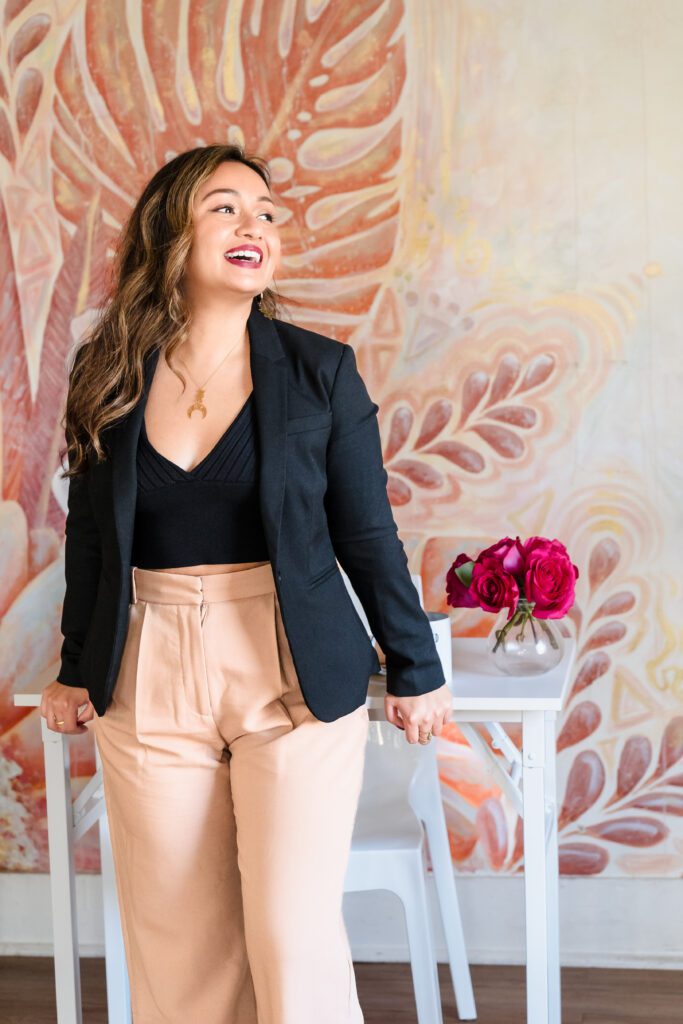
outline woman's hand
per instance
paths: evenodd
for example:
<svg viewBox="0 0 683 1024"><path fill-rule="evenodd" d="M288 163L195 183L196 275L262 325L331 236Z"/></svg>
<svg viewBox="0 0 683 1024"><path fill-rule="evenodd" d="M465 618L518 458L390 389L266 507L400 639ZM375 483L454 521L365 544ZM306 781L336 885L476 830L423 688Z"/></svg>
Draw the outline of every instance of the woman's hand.
<svg viewBox="0 0 683 1024"><path fill-rule="evenodd" d="M74 734L88 731L86 726L81 724L94 718L95 710L89 698L89 692L86 688L78 687L73 687L54 681L43 689L40 710L41 716L46 718L47 727L57 732ZM64 721L64 725L56 725L60 721ZM81 708L85 709L79 714Z"/></svg>
<svg viewBox="0 0 683 1024"><path fill-rule="evenodd" d="M384 698L385 714L388 721L398 728L406 731L406 738L409 743L419 742L420 732L425 736L430 732L436 737L440 734L443 726L450 718L452 707L452 692L445 682L441 687L422 695L411 697L397 697L387 693Z"/></svg>

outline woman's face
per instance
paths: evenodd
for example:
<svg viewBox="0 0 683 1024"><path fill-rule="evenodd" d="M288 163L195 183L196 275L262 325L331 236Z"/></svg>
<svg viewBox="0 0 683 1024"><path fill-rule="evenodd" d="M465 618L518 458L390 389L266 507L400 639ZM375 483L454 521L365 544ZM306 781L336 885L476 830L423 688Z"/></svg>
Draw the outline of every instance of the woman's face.
<svg viewBox="0 0 683 1024"><path fill-rule="evenodd" d="M193 207L194 232L192 245L185 270L186 289L190 303L231 296L236 300L251 298L260 293L271 284L280 260L280 240L277 222L278 211L267 186L259 174L240 162L223 162L199 188Z"/></svg>

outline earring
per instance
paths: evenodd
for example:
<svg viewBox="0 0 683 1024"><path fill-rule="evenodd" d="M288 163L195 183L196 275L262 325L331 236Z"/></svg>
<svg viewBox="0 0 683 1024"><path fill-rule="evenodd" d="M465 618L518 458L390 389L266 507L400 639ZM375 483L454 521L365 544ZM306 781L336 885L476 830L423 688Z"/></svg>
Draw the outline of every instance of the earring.
<svg viewBox="0 0 683 1024"><path fill-rule="evenodd" d="M262 315L270 319L274 319L273 313L264 305L262 292L259 296L258 308Z"/></svg>

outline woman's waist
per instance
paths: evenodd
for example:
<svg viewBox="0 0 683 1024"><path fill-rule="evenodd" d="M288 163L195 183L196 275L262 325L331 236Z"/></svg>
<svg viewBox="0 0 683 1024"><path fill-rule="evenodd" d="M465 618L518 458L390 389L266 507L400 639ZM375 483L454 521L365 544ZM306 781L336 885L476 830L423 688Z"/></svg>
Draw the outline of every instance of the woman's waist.
<svg viewBox="0 0 683 1024"><path fill-rule="evenodd" d="M227 569L213 563L207 567L210 571L205 573L197 572L202 566L187 567L192 571L138 568L133 566L131 570L131 590L133 603L139 600L165 604L202 604L260 595L275 592L275 582L271 563L267 561L255 563L227 563Z"/></svg>

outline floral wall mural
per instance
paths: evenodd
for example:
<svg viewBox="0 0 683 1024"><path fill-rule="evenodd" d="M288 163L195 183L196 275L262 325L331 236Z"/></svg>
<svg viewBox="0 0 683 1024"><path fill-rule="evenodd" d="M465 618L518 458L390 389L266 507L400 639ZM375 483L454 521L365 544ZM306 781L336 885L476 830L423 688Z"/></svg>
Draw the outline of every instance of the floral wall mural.
<svg viewBox="0 0 683 1024"><path fill-rule="evenodd" d="M683 869L683 580L680 366L677 337L681 223L677 118L683 12L669 2L555 5L506 0L419 3L415 0L193 0L139 5L112 0L5 0L0 46L1 494L0 655L0 864L5 871L45 871L48 863L39 711L13 706L13 693L41 691L58 669L66 491L57 474L68 355L104 296L113 243L143 183L174 153L211 141L240 141L269 159L284 213L284 270L278 283L296 321L351 344L380 415L390 498L413 571L422 573L426 607L450 612L453 636L488 634L490 617L446 605L445 573L461 550L473 554L505 534L558 536L582 571L567 628L578 640L578 654L569 702L558 726L561 873L678 877ZM521 823L453 722L439 742L442 787L456 871L515 873L523 864ZM71 737L75 791L95 769L92 737ZM97 839L93 829L77 849L78 870L99 870Z"/></svg>

